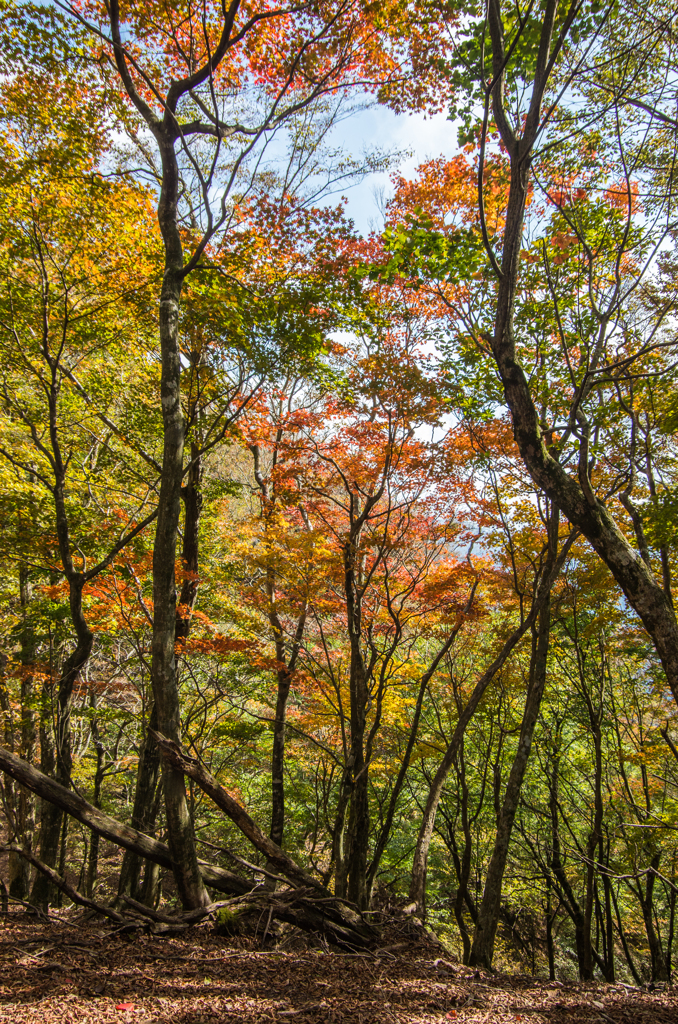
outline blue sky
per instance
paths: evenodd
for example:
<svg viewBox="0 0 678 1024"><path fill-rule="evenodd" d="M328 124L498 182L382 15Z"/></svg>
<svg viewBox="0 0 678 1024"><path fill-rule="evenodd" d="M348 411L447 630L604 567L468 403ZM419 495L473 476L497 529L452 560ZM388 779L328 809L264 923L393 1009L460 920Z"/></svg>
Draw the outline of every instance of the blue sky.
<svg viewBox="0 0 678 1024"><path fill-rule="evenodd" d="M374 146L386 149L409 150L410 154L401 161L398 171L408 177L413 176L417 166L426 159L443 155L450 158L458 152L457 127L443 115L426 118L422 115L398 115L384 107L374 106L355 115L343 123L333 137L356 156L365 148ZM348 203L348 212L361 232L368 232L372 226L382 226L376 193L384 189L387 199L392 191L388 174L372 174L361 183L345 190Z"/></svg>

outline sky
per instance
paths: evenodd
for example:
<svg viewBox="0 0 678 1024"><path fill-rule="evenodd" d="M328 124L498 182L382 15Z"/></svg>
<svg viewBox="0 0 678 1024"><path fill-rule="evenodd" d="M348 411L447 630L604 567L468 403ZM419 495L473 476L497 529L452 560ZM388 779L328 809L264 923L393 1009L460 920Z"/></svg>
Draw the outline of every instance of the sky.
<svg viewBox="0 0 678 1024"><path fill-rule="evenodd" d="M458 153L457 128L444 114L426 118L419 114L396 114L386 107L375 106L354 115L340 125L332 137L353 155L359 155L364 148L374 146L389 150L408 151L396 167L405 177L413 177L417 166L427 159L442 155L449 158ZM373 227L382 227L377 194L383 190L387 199L393 192L388 173L369 175L363 182L341 190L348 200L347 210L360 232L368 232Z"/></svg>

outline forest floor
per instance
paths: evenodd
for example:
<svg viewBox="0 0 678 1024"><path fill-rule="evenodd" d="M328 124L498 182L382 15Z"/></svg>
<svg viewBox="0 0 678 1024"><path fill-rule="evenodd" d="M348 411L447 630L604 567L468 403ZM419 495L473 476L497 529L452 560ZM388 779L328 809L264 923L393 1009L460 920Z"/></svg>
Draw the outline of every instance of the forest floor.
<svg viewBox="0 0 678 1024"><path fill-rule="evenodd" d="M0 925L0 1023L17 1024L116 1024L144 1022L159 1024L246 1024L289 1021L295 1024L500 1024L522 1020L526 1024L562 1024L604 1022L616 1024L678 1024L678 986L653 993L612 984L566 984L537 980L524 975L482 974L454 963L434 947L411 943L389 951L354 955L303 949L294 952L256 951L248 939L221 938L206 926L163 937L139 931L123 934L110 927L67 915L43 923L22 913L9 913Z"/></svg>

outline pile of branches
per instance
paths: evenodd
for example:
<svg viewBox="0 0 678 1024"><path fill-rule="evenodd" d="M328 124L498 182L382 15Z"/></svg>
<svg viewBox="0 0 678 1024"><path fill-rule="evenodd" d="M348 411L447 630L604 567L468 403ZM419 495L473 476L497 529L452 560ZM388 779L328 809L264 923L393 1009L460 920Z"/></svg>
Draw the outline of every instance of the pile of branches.
<svg viewBox="0 0 678 1024"><path fill-rule="evenodd" d="M228 920L265 919L265 935L274 920L285 922L335 945L348 950L368 948L377 942L378 934L353 905L335 897L264 834L250 816L199 762L185 754L178 745L155 733L159 749L166 760L194 780L232 820L267 862L269 868L262 869L243 861L244 865L268 878L269 884L254 886L239 875L202 860L199 867L205 883L213 890L227 894L230 898L193 910L171 914L150 908L126 896L122 897L125 906L105 906L86 896L28 849L13 843L1 848L19 853L41 872L74 903L110 919L121 930L150 925L155 933L179 931L224 912ZM171 853L166 844L116 820L9 751L0 746L0 769L44 800L49 801L102 837L166 868L172 869Z"/></svg>

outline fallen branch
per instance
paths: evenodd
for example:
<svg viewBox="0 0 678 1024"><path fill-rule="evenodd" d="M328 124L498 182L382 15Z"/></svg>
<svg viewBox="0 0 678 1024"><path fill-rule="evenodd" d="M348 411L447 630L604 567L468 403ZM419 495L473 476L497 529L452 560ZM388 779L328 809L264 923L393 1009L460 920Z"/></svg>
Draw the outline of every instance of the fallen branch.
<svg viewBox="0 0 678 1024"><path fill-rule="evenodd" d="M372 943L377 937L377 932L354 907L336 898L318 881L300 866L262 831L245 810L197 760L185 754L178 745L157 732L153 732L161 754L173 767L182 771L198 785L233 822L263 856L298 888L269 895L269 899L278 897L278 909L274 908L275 916L280 916L281 899L287 892L299 894L304 888L313 899L306 899L303 906L303 923L299 927L331 934L334 940L343 945L364 946ZM257 891L250 896L260 899ZM319 897L323 908L319 908Z"/></svg>
<svg viewBox="0 0 678 1024"><path fill-rule="evenodd" d="M325 895L330 895L323 885L300 866L269 838L264 833L244 809L227 791L196 759L185 754L177 744L169 740L159 733L151 730L163 757L175 768L182 771L197 783L227 815L256 848L287 878L299 885L317 889Z"/></svg>
<svg viewBox="0 0 678 1024"><path fill-rule="evenodd" d="M63 877L43 862L29 850L17 844L10 844L0 847L3 852L15 852L25 859L48 878L52 883L69 897L73 903L94 911L113 920L117 923L124 923L124 918L117 911L98 903L82 894Z"/></svg>
<svg viewBox="0 0 678 1024"><path fill-rule="evenodd" d="M337 900L262 833L246 813L206 771L202 777L211 784L214 801L225 810L224 803L233 813L232 818L253 843L297 888L276 892L253 890L251 884L227 870L200 861L200 868L204 881L212 888L233 896L247 899L248 905L267 911L272 906L272 915L305 931L324 935L331 941L347 949L372 945L378 935L353 907ZM42 798L54 804L104 838L166 868L171 868L172 862L167 845L123 824L89 804L83 797L59 784L4 748L0 747L0 769ZM117 913L86 898L54 871L34 858L31 862L42 871L76 903L112 918L123 927L135 926ZM184 917L170 919L166 927L185 927L192 923ZM193 763L187 762L188 774L205 772ZM184 757L179 750L174 754L184 768ZM207 916L201 911L196 920Z"/></svg>
<svg viewBox="0 0 678 1024"><path fill-rule="evenodd" d="M129 826L124 825L87 802L83 797L61 785L4 748L0 746L0 769L30 790L75 818L97 834L112 842L168 869L172 868L171 854L167 845ZM251 885L239 876L227 870L200 861L200 870L206 884L219 891L234 895L242 895L250 891Z"/></svg>
<svg viewBox="0 0 678 1024"><path fill-rule="evenodd" d="M143 916L147 917L154 921L174 925L185 925L199 922L222 907L230 905L231 901L225 901L214 903L186 912L179 912L173 915L157 910L135 900L127 895L123 895L122 900Z"/></svg>
<svg viewBox="0 0 678 1024"><path fill-rule="evenodd" d="M205 907L172 915L148 907L127 896L123 897L126 903L140 914L161 925L183 928L215 915L220 909L226 908L243 921L253 917L260 919L267 914L267 931L273 918L289 923L306 932L324 936L340 947L351 950L368 945L364 937L360 935L350 926L328 916L324 900L315 896L314 891L304 887L275 890L257 889L243 896L211 904Z"/></svg>

